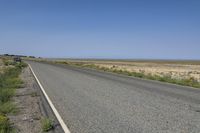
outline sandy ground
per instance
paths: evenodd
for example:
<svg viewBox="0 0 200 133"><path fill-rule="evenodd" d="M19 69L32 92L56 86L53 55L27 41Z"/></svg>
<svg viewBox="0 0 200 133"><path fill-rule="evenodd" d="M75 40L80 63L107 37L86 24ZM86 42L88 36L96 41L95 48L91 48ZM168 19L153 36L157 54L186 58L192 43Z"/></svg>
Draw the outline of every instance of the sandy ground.
<svg viewBox="0 0 200 133"><path fill-rule="evenodd" d="M194 62L190 61L186 62L167 62L161 61L163 62L156 61L158 62L144 61L132 61L134 62L128 61L86 61L79 61L81 60L77 61L80 62L88 64L94 64L99 66L102 67L110 68L120 70L124 70L132 72L140 72L146 74L156 75L163 76L171 76L172 78L179 79L184 79L193 78L200 82L200 62ZM77 62L75 61L70 61L73 62Z"/></svg>
<svg viewBox="0 0 200 133"><path fill-rule="evenodd" d="M24 87L16 90L16 96L12 99L16 102L15 103L19 109L19 111L17 114L10 116L9 117L11 122L13 123L17 133L19 132L22 133L38 133L42 132L41 125L41 120L42 114L40 110L39 103L39 98L37 95L38 92L37 91L33 86L35 81L31 73L29 68L28 67L24 69L21 75L22 80L24 81Z"/></svg>

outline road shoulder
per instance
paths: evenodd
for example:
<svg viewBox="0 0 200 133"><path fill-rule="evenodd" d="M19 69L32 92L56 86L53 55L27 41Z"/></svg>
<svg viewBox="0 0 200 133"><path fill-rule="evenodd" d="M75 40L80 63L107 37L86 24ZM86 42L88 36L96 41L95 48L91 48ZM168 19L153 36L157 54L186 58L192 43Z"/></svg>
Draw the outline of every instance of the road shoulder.
<svg viewBox="0 0 200 133"><path fill-rule="evenodd" d="M13 100L18 108L18 110L17 114L11 115L9 115L9 118L14 127L16 131L16 132L25 133L41 133L42 131L42 127L41 120L44 118L48 118L54 121L54 130L48 131L50 132L61 133L63 132L54 115L51 110L51 109L45 99L36 81L33 76L29 67L25 67L27 68L24 68L20 77L23 81L24 82L23 87L20 88L16 90L16 94L13 98Z"/></svg>

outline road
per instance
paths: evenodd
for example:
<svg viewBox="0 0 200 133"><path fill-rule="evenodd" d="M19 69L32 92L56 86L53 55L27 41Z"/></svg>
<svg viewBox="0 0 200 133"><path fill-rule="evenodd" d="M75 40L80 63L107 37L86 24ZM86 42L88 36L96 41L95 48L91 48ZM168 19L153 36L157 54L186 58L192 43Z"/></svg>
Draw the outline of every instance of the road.
<svg viewBox="0 0 200 133"><path fill-rule="evenodd" d="M153 81L145 80L108 73L98 71L67 66L55 65L33 62L28 62L32 67L39 80L69 129L73 133L162 133L200 133L200 90L186 87Z"/></svg>

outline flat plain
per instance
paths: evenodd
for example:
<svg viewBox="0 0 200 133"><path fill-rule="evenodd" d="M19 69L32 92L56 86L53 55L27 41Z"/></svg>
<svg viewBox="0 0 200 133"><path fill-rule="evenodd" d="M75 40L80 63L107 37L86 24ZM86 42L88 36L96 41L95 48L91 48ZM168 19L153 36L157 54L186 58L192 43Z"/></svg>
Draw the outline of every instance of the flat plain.
<svg viewBox="0 0 200 133"><path fill-rule="evenodd" d="M137 72L142 73L146 75L151 75L166 76L170 77L174 79L188 79L192 78L197 81L200 82L200 61L193 61L167 60L131 60L133 61L125 60L67 60L68 62L75 63L81 63L86 65L91 64L101 67L104 67L110 69L120 70L132 72Z"/></svg>

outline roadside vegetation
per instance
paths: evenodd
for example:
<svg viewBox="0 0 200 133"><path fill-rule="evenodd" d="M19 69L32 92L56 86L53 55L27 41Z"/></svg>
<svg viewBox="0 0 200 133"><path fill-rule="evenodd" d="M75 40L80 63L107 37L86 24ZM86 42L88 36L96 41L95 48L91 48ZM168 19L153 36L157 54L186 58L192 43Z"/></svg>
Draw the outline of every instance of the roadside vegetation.
<svg viewBox="0 0 200 133"><path fill-rule="evenodd" d="M93 64L84 63L80 62L79 63L75 62L60 61L56 61L55 63L62 64L70 65L79 67L90 68L104 71L109 72L111 72L124 75L136 77L141 78L152 80L154 80L164 82L176 84L184 86L188 86L198 88L200 88L200 82L199 82L195 79L191 77L190 77L183 79L176 79L171 77L173 76L169 75L161 75L163 76L158 75L146 74L142 72L132 72L125 70L119 70L114 67L116 66L114 66L110 68L104 67Z"/></svg>
<svg viewBox="0 0 200 133"><path fill-rule="evenodd" d="M0 75L0 133L9 133L13 132L13 130L10 122L7 116L9 114L13 114L17 112L17 108L13 102L12 103L12 98L15 94L15 91L16 89L21 87L23 83L23 82L19 77L20 74L23 68L27 66L25 63L16 63L9 59L5 58L4 57L3 62L4 68L3 66Z"/></svg>
<svg viewBox="0 0 200 133"><path fill-rule="evenodd" d="M43 132L47 132L53 129L54 127L53 121L51 119L47 118L43 118L41 121L42 127Z"/></svg>
<svg viewBox="0 0 200 133"><path fill-rule="evenodd" d="M34 60L36 61L52 63L68 65L79 67L94 69L100 70L103 71L115 73L129 76L133 76L134 77L146 79L159 81L164 82L181 85L183 86L187 86L196 88L200 88L200 82L196 79L192 77L182 78L173 78L172 75L168 74L167 75L163 74L164 75L147 74L143 72L131 72L126 70L122 70L116 69L116 67L114 64L111 68L100 66L95 64L90 61L89 64L86 60L86 62L77 62L60 60L58 61L52 61L43 59L41 60ZM195 65L199 65L199 62L197 61L171 61L166 62L162 61L154 61L154 63L162 64L166 63L175 64L182 64L187 65L185 64ZM143 62L151 62L149 61L140 61ZM139 60L138 62L140 62Z"/></svg>

